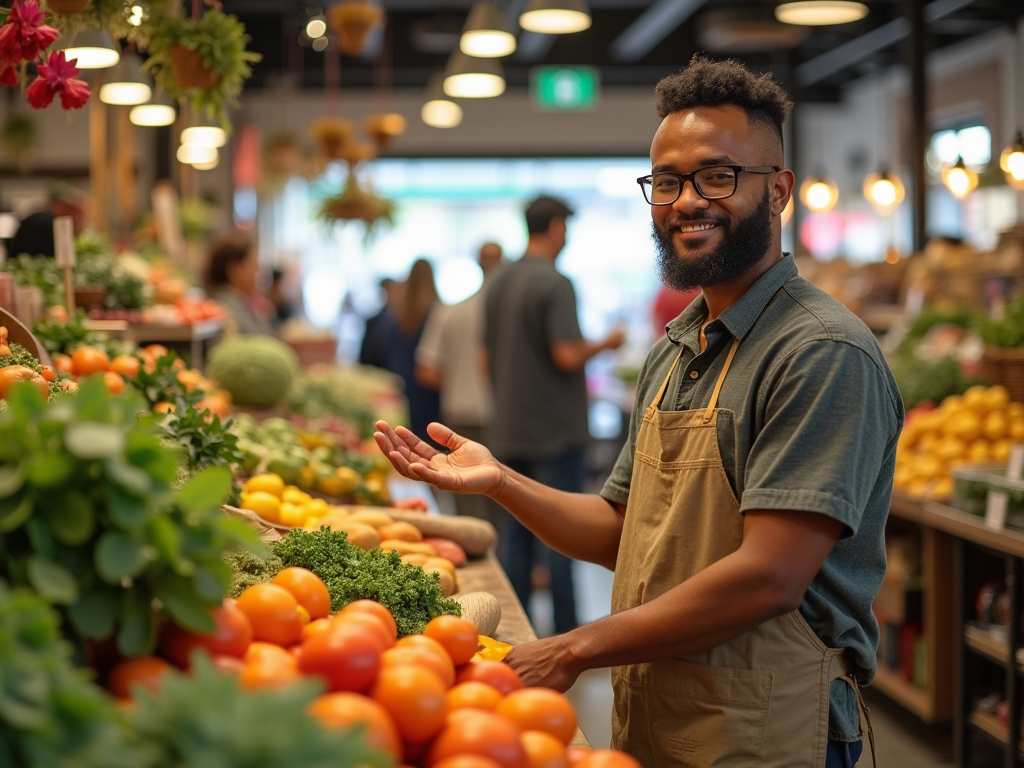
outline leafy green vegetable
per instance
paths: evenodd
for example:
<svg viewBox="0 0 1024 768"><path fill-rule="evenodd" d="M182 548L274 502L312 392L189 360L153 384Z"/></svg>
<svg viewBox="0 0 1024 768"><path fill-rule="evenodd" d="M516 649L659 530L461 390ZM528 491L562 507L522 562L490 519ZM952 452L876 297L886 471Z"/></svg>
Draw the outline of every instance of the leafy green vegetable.
<svg viewBox="0 0 1024 768"><path fill-rule="evenodd" d="M201 411L192 405L181 402L182 407L166 415L160 425L161 429L168 440L183 449L190 472L194 473L213 466L231 467L242 463L246 458L238 448L238 438L231 430L233 422L230 418L222 422L218 416L206 410Z"/></svg>
<svg viewBox="0 0 1024 768"><path fill-rule="evenodd" d="M219 510L231 488L231 474L225 467L212 467L195 475L176 493L172 487L182 455L161 442L154 417L136 418L146 408L137 396L110 397L101 377L87 378L77 396L45 404L32 386L16 385L8 396L11 406L0 418L0 577L17 586L29 586L48 601L60 606L68 631L80 640L102 640L115 636L121 654L138 656L154 647L157 624L164 613L193 631L210 631L214 626L205 609L219 604L230 583L230 572L219 559L222 552L237 546L260 548L256 535L244 525Z"/></svg>
<svg viewBox="0 0 1024 768"><path fill-rule="evenodd" d="M10 590L0 581L0 765L22 768L134 768L134 763L124 751L124 736L113 701L72 667L70 646L59 637L57 614L42 600L23 589Z"/></svg>
<svg viewBox="0 0 1024 768"><path fill-rule="evenodd" d="M1006 307L1002 318L998 320L987 317L981 317L976 324L977 331L985 343L996 347L1007 348L1024 347L1024 294L1010 302Z"/></svg>
<svg viewBox="0 0 1024 768"><path fill-rule="evenodd" d="M273 547L274 554L285 567L299 566L312 571L323 580L331 596L334 612L357 599L372 599L386 606L394 616L400 635L421 633L427 622L439 615L447 614L461 615L461 608L455 600L444 598L437 574L425 572L421 567L402 563L400 556L394 551L386 552L376 549L364 551L348 543L347 533L323 529L312 532L294 528L286 538Z"/></svg>
<svg viewBox="0 0 1024 768"><path fill-rule="evenodd" d="M189 405L197 403L203 395L198 392L189 392L183 383L177 377L178 369L174 367L178 356L172 352L156 359L153 371L147 371L143 365L134 379L127 379L127 383L144 397L151 410L154 405L161 402L171 402L177 407L182 403Z"/></svg>
<svg viewBox="0 0 1024 768"><path fill-rule="evenodd" d="M79 309L74 318L64 322L54 317L48 316L36 321L32 327L33 334L51 355L62 354L70 354L80 346L89 345L103 350L111 357L131 353L131 345L119 340L108 339L105 335L90 330L86 327L84 310Z"/></svg>
<svg viewBox="0 0 1024 768"><path fill-rule="evenodd" d="M900 343L898 351L902 354L913 350L927 335L932 328L945 324L951 324L969 328L976 322L976 313L968 307L960 307L947 311L934 307L927 307L918 314L910 323L903 338Z"/></svg>
<svg viewBox="0 0 1024 768"><path fill-rule="evenodd" d="M74 286L102 284L107 287L106 308L111 309L140 309L149 303L143 282L123 269L109 252L104 253L82 252L80 247L77 264L73 271ZM13 273L18 286L35 286L41 290L46 308L64 304L63 273L52 257L30 254L20 254L6 260L0 267L0 271Z"/></svg>
<svg viewBox="0 0 1024 768"><path fill-rule="evenodd" d="M951 394L961 394L979 381L966 375L962 370L958 361L953 356L946 356L934 361L924 360L910 353L905 353L897 358L890 366L904 401L905 407L909 409L925 401L930 401L937 404Z"/></svg>
<svg viewBox="0 0 1024 768"><path fill-rule="evenodd" d="M236 598L247 588L254 585L271 581L285 566L272 550L265 553L258 554L245 550L234 550L224 555L224 560L232 571L232 583L229 591L229 595Z"/></svg>
<svg viewBox="0 0 1024 768"><path fill-rule="evenodd" d="M306 711L321 690L316 680L307 679L278 689L243 691L232 676L219 673L207 658L197 658L189 676L171 674L165 677L157 693L139 692L136 706L125 716L137 737L138 768L349 768L392 765L390 758L368 747L360 729L327 730Z"/></svg>

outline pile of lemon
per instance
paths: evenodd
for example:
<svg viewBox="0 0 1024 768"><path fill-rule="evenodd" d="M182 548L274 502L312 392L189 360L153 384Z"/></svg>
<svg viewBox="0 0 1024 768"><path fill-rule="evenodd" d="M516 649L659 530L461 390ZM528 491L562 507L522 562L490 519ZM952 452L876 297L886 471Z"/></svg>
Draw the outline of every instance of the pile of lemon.
<svg viewBox="0 0 1024 768"><path fill-rule="evenodd" d="M308 520L323 516L332 510L325 500L313 497L295 486L286 484L280 476L272 473L267 473L253 476L245 482L241 496L240 507L254 512L268 522L289 527L299 527L305 525Z"/></svg>
<svg viewBox="0 0 1024 768"><path fill-rule="evenodd" d="M934 410L908 413L908 420L898 440L894 488L913 497L941 501L950 498L954 488L953 469L969 464L1006 463L1013 443L1024 443L1024 403L1011 402L1006 387L977 385L962 394L949 396Z"/></svg>

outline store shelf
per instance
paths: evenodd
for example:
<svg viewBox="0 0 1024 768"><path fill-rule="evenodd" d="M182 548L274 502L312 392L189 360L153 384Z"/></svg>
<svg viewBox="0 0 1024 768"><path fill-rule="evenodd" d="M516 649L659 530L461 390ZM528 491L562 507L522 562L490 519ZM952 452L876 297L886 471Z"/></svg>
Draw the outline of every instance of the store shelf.
<svg viewBox="0 0 1024 768"><path fill-rule="evenodd" d="M892 670L880 664L872 687L881 692L914 714L925 722L931 722L937 719L933 699L924 691L905 681L898 672Z"/></svg>
<svg viewBox="0 0 1024 768"><path fill-rule="evenodd" d="M964 637L966 645L971 648L996 662L1005 664L1010 662L1011 656L1010 649L1007 642L991 632L974 624L969 623L965 626Z"/></svg>
<svg viewBox="0 0 1024 768"><path fill-rule="evenodd" d="M1008 741L1008 728L993 715L979 711L973 711L970 716L970 723L990 736L1005 745Z"/></svg>

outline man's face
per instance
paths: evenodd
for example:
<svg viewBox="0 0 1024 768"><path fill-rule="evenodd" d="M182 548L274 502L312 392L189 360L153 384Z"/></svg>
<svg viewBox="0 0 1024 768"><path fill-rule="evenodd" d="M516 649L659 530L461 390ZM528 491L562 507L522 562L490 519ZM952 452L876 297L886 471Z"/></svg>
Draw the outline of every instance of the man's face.
<svg viewBox="0 0 1024 768"><path fill-rule="evenodd" d="M777 221L788 198L790 173L766 175L743 173L738 175L736 192L728 198L708 201L698 195L690 180L685 184L678 200L672 205L652 206L653 231L659 253L659 271L665 284L680 290L728 283L749 272L772 249ZM652 171L658 172L690 173L700 168L715 165L782 166L781 150L767 138L764 129L750 123L745 112L738 106L698 108L672 113L664 119L655 136L651 149Z"/></svg>

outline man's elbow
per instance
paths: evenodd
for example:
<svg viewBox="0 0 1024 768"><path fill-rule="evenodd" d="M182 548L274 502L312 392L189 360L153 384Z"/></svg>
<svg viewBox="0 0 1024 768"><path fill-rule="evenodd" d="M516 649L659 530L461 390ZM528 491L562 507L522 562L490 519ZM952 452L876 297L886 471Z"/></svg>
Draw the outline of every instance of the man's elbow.
<svg viewBox="0 0 1024 768"><path fill-rule="evenodd" d="M583 366L578 356L571 347L567 346L557 345L551 349L551 357L554 365L561 373L575 373Z"/></svg>
<svg viewBox="0 0 1024 768"><path fill-rule="evenodd" d="M417 364L415 370L415 376L417 381L420 385L430 389L440 389L442 379L439 370L421 364Z"/></svg>

